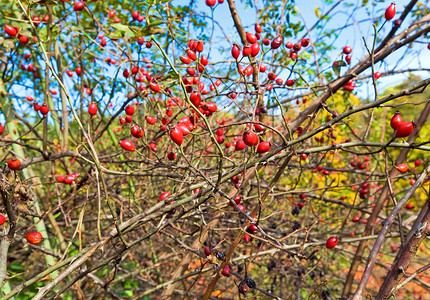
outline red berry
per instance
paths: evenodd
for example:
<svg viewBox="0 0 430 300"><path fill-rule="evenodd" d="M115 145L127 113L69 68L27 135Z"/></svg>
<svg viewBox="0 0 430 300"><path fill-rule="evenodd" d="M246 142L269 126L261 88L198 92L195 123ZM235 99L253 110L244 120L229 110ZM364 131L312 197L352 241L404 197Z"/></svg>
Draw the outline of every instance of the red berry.
<svg viewBox="0 0 430 300"><path fill-rule="evenodd" d="M260 51L260 46L258 42L257 42L251 45L251 56L255 57L256 56L257 56Z"/></svg>
<svg viewBox="0 0 430 300"><path fill-rule="evenodd" d="M296 60L298 56L298 53L294 51L291 51L289 55L292 60Z"/></svg>
<svg viewBox="0 0 430 300"><path fill-rule="evenodd" d="M405 208L410 210L414 208L414 205L413 205L409 203L407 204L406 204Z"/></svg>
<svg viewBox="0 0 430 300"><path fill-rule="evenodd" d="M345 59L348 64L352 63L351 62L351 56L350 55L346 55Z"/></svg>
<svg viewBox="0 0 430 300"><path fill-rule="evenodd" d="M121 147L125 150L128 151L135 151L136 149L135 145L130 141L128 140L124 140L120 142Z"/></svg>
<svg viewBox="0 0 430 300"><path fill-rule="evenodd" d="M131 134L136 138L142 138L144 135L144 130L140 127L137 125L133 125L131 129Z"/></svg>
<svg viewBox="0 0 430 300"><path fill-rule="evenodd" d="M159 196L158 202L164 201L167 198L171 196L171 192L167 191L168 192L164 192L161 194ZM174 202L172 200L170 203L167 204L170 205Z"/></svg>
<svg viewBox="0 0 430 300"><path fill-rule="evenodd" d="M396 12L395 4L393 3L386 9L385 13L385 17L387 21L391 20L395 16Z"/></svg>
<svg viewBox="0 0 430 300"><path fill-rule="evenodd" d="M49 107L44 103L41 107L40 105L40 109L39 109L42 115L47 115L49 111Z"/></svg>
<svg viewBox="0 0 430 300"><path fill-rule="evenodd" d="M84 9L85 5L85 3L83 2L76 2L74 6L74 11L80 11Z"/></svg>
<svg viewBox="0 0 430 300"><path fill-rule="evenodd" d="M356 222L355 223L360 221L360 216L356 216L352 218L352 222Z"/></svg>
<svg viewBox="0 0 430 300"><path fill-rule="evenodd" d="M0 225L4 224L6 220L5 216L1 214L0 215Z"/></svg>
<svg viewBox="0 0 430 300"><path fill-rule="evenodd" d="M135 110L135 106L133 105L127 105L125 108L125 110L126 114L131 116L132 115L134 114Z"/></svg>
<svg viewBox="0 0 430 300"><path fill-rule="evenodd" d="M17 35L17 31L16 28L10 25L5 25L5 31L8 35L12 36L16 36Z"/></svg>
<svg viewBox="0 0 430 300"><path fill-rule="evenodd" d="M146 116L145 118L148 124L153 125L156 123L156 119L154 117L150 116Z"/></svg>
<svg viewBox="0 0 430 300"><path fill-rule="evenodd" d="M400 112L397 111L391 119L390 124L391 128L392 127L395 131L403 121L401 115L400 116Z"/></svg>
<svg viewBox="0 0 430 300"><path fill-rule="evenodd" d="M21 166L21 161L15 157L12 157L8 162L8 166L10 170L18 170Z"/></svg>
<svg viewBox="0 0 430 300"><path fill-rule="evenodd" d="M334 236L332 237L330 237L326 242L326 247L327 249L331 249L335 247L338 243L338 237Z"/></svg>
<svg viewBox="0 0 430 300"><path fill-rule="evenodd" d="M39 232L30 232L26 234L26 240L31 244L39 244L42 240L43 238L41 233Z"/></svg>
<svg viewBox="0 0 430 300"><path fill-rule="evenodd" d="M381 74L380 72L375 72L374 75L375 80L379 79L382 75Z"/></svg>
<svg viewBox="0 0 430 300"><path fill-rule="evenodd" d="M88 113L92 116L96 115L97 113L97 104L93 102L93 103L90 104L88 109Z"/></svg>
<svg viewBox="0 0 430 300"><path fill-rule="evenodd" d="M206 257L210 255L211 253L210 247L208 246L204 246L204 253Z"/></svg>
<svg viewBox="0 0 430 300"><path fill-rule="evenodd" d="M235 151L240 151L244 149L245 149L246 145L244 141L241 139L237 141L235 147Z"/></svg>
<svg viewBox="0 0 430 300"><path fill-rule="evenodd" d="M201 65L206 66L208 63L208 58L204 55L202 55L200 59L200 61ZM199 72L202 73L203 69L200 70L201 66L199 66Z"/></svg>
<svg viewBox="0 0 430 300"><path fill-rule="evenodd" d="M257 153L264 153L269 151L271 147L270 142L264 141L265 142L261 142L258 146L257 149Z"/></svg>
<svg viewBox="0 0 430 300"><path fill-rule="evenodd" d="M230 270L229 266L225 266L221 273L223 276L229 277L231 272L231 268Z"/></svg>
<svg viewBox="0 0 430 300"><path fill-rule="evenodd" d="M257 39L255 35L249 32L248 33L247 31L246 36L248 43L253 44L257 42Z"/></svg>
<svg viewBox="0 0 430 300"><path fill-rule="evenodd" d="M256 33L261 33L262 31L262 26L260 24L256 23L254 27Z"/></svg>
<svg viewBox="0 0 430 300"><path fill-rule="evenodd" d="M150 85L151 90L153 90L155 92L159 92L161 89L159 85L155 82L151 82Z"/></svg>
<svg viewBox="0 0 430 300"><path fill-rule="evenodd" d="M270 40L268 38L264 38L266 39L263 39L263 44L267 46L270 44Z"/></svg>
<svg viewBox="0 0 430 300"><path fill-rule="evenodd" d="M346 54L350 54L352 52L352 48L349 46L345 46L343 49L343 53Z"/></svg>
<svg viewBox="0 0 430 300"><path fill-rule="evenodd" d="M216 2L216 0L207 0L205 1L207 6L211 7L215 6Z"/></svg>
<svg viewBox="0 0 430 300"><path fill-rule="evenodd" d="M283 41L283 37L281 36L277 36L277 37L273 39L271 43L271 47L272 49L276 49L280 47Z"/></svg>
<svg viewBox="0 0 430 300"><path fill-rule="evenodd" d="M245 57L250 55L252 51L251 47L244 47L243 50L242 55Z"/></svg>
<svg viewBox="0 0 430 300"><path fill-rule="evenodd" d="M303 47L307 47L308 46L310 42L309 39L305 38L306 39L302 39L301 42L301 46Z"/></svg>
<svg viewBox="0 0 430 300"><path fill-rule="evenodd" d="M65 175L61 175L56 178L57 182L59 182L60 183L65 181L66 180L66 176Z"/></svg>
<svg viewBox="0 0 430 300"><path fill-rule="evenodd" d="M258 136L252 131L248 131L243 134L243 140L246 145L251 146L256 146L258 144L259 140Z"/></svg>
<svg viewBox="0 0 430 300"><path fill-rule="evenodd" d="M170 132L170 136L173 142L178 145L181 145L183 141L183 134L181 130L179 128L175 127Z"/></svg>
<svg viewBox="0 0 430 300"><path fill-rule="evenodd" d="M290 79L286 81L286 85L289 86L293 86L295 84L295 80L294 79Z"/></svg>
<svg viewBox="0 0 430 300"><path fill-rule="evenodd" d="M169 152L167 156L167 158L171 161L175 160L176 156L177 155L173 152Z"/></svg>
<svg viewBox="0 0 430 300"><path fill-rule="evenodd" d="M413 132L415 127L413 122L402 122L397 128L395 132L395 136L397 137L401 137L401 138L409 136Z"/></svg>
<svg viewBox="0 0 430 300"><path fill-rule="evenodd" d="M247 227L246 231L252 234L256 233L258 230L257 226L255 224L251 224Z"/></svg>
<svg viewBox="0 0 430 300"><path fill-rule="evenodd" d="M180 55L180 60L185 64L189 64L191 63L191 59L187 56L183 56L185 55L181 56Z"/></svg>
<svg viewBox="0 0 430 300"><path fill-rule="evenodd" d="M196 92L192 92L190 95L190 100L194 106L199 107L201 102L201 97L200 93Z"/></svg>
<svg viewBox="0 0 430 300"><path fill-rule="evenodd" d="M407 172L409 168L408 167L406 164L401 164L396 167L399 172L403 173Z"/></svg>
<svg viewBox="0 0 430 300"><path fill-rule="evenodd" d="M421 166L422 162L421 160L416 160L414 164L415 164L415 167L417 167Z"/></svg>

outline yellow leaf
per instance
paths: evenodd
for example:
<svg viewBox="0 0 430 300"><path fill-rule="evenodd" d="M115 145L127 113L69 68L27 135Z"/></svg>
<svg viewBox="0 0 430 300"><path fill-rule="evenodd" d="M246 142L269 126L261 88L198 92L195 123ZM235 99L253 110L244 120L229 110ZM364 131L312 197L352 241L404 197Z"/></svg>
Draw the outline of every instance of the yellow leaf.
<svg viewBox="0 0 430 300"><path fill-rule="evenodd" d="M316 7L315 10L315 14L320 20L321 16L319 7Z"/></svg>

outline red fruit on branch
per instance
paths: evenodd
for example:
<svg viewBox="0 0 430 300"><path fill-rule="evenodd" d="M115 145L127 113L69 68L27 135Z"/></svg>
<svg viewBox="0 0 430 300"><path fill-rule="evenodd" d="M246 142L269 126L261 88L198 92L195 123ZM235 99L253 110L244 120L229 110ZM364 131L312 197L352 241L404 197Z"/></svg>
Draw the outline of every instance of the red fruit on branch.
<svg viewBox="0 0 430 300"><path fill-rule="evenodd" d="M210 255L211 253L210 247L208 246L204 246L204 253L206 257Z"/></svg>
<svg viewBox="0 0 430 300"><path fill-rule="evenodd" d="M283 37L282 36L278 36L274 38L271 43L271 49L275 49L279 48L282 44L283 41Z"/></svg>
<svg viewBox="0 0 430 300"><path fill-rule="evenodd" d="M246 57L250 55L252 51L251 47L246 47L246 45L243 49L242 54L245 58Z"/></svg>
<svg viewBox="0 0 430 300"><path fill-rule="evenodd" d="M201 102L201 97L200 93L196 92L192 92L190 95L190 100L194 106L198 108L200 106Z"/></svg>
<svg viewBox="0 0 430 300"><path fill-rule="evenodd" d="M352 48L349 46L345 46L343 49L343 53L346 54L350 54L352 52Z"/></svg>
<svg viewBox="0 0 430 300"><path fill-rule="evenodd" d="M131 134L136 138L142 138L144 135L144 130L140 127L137 125L133 125L131 129Z"/></svg>
<svg viewBox="0 0 430 300"><path fill-rule="evenodd" d="M43 103L45 104L42 104L42 107L41 105L39 111L40 111L42 115L47 115L49 111L49 106L48 108L47 104Z"/></svg>
<svg viewBox="0 0 430 300"><path fill-rule="evenodd" d="M28 243L33 244L37 244L41 243L41 242L43 238L42 234L39 232L30 232L26 234L26 239Z"/></svg>
<svg viewBox="0 0 430 300"><path fill-rule="evenodd" d="M89 105L88 112L91 116L93 116L97 114L97 104L93 102Z"/></svg>
<svg viewBox="0 0 430 300"><path fill-rule="evenodd" d="M237 141L235 145L235 151L240 151L244 149L245 149L246 146L245 142L241 139Z"/></svg>
<svg viewBox="0 0 430 300"><path fill-rule="evenodd" d="M257 42L257 39L255 35L249 32L246 32L246 37L249 44L253 44Z"/></svg>
<svg viewBox="0 0 430 300"><path fill-rule="evenodd" d="M181 130L177 127L174 127L170 132L170 136L173 142L178 145L180 146L182 144L183 140L183 134Z"/></svg>
<svg viewBox="0 0 430 300"><path fill-rule="evenodd" d="M406 164L400 164L396 167L399 172L403 173L407 172L409 168L408 167Z"/></svg>
<svg viewBox="0 0 430 300"><path fill-rule="evenodd" d="M167 158L171 161L175 160L176 158L176 154L173 152L169 152L167 156Z"/></svg>
<svg viewBox="0 0 430 300"><path fill-rule="evenodd" d="M209 62L208 57L204 55L203 54L200 58L200 62L203 66L207 66ZM201 70L200 73L202 72ZM201 67L200 65L199 67Z"/></svg>
<svg viewBox="0 0 430 300"><path fill-rule="evenodd" d="M145 118L148 124L153 125L156 123L156 119L154 117L150 116L146 116Z"/></svg>
<svg viewBox="0 0 430 300"><path fill-rule="evenodd" d="M0 214L0 225L3 225L5 223L6 219L4 215Z"/></svg>
<svg viewBox="0 0 430 300"><path fill-rule="evenodd" d="M394 18L395 14L396 14L396 10L395 5L394 3L390 3L392 4L386 9L385 14L385 19L388 21Z"/></svg>
<svg viewBox="0 0 430 300"><path fill-rule="evenodd" d="M409 136L414 131L415 125L413 122L402 122L397 128L395 132L395 135L398 139L399 137L401 138Z"/></svg>
<svg viewBox="0 0 430 300"><path fill-rule="evenodd" d="M205 2L207 6L211 7L215 6L216 2L216 0L206 0Z"/></svg>
<svg viewBox="0 0 430 300"><path fill-rule="evenodd" d="M183 56L185 55L181 56L180 55L180 60L185 64L189 64L191 63L191 59L187 56Z"/></svg>
<svg viewBox="0 0 430 300"><path fill-rule="evenodd" d="M260 46L258 42L257 42L251 45L251 56L253 57L257 56L260 51Z"/></svg>
<svg viewBox="0 0 430 300"><path fill-rule="evenodd" d="M310 41L308 38L305 38L301 40L301 46L303 47L307 47L309 45Z"/></svg>
<svg viewBox="0 0 430 300"><path fill-rule="evenodd" d="M231 268L230 270L229 266L225 266L221 273L223 276L229 277L231 273Z"/></svg>
<svg viewBox="0 0 430 300"><path fill-rule="evenodd" d="M335 247L338 243L338 237L332 236L334 237L330 237L326 242L326 247L327 249L331 249Z"/></svg>
<svg viewBox="0 0 430 300"><path fill-rule="evenodd" d="M10 36L16 36L18 32L15 27L14 27L10 25L5 25L5 32Z"/></svg>
<svg viewBox="0 0 430 300"><path fill-rule="evenodd" d="M136 149L135 145L130 141L128 140L122 140L120 143L120 145L124 150L129 151L135 151Z"/></svg>
<svg viewBox="0 0 430 300"><path fill-rule="evenodd" d="M85 5L85 4L86 3L82 2L78 1L80 2L76 2L74 6L74 11L80 11L84 9Z"/></svg>
<svg viewBox="0 0 430 300"><path fill-rule="evenodd" d="M249 146L256 146L258 144L259 140L258 136L252 131L248 131L244 133L242 137L245 144Z"/></svg>
<svg viewBox="0 0 430 300"><path fill-rule="evenodd" d="M257 153L264 153L269 151L271 147L271 146L270 142L264 141L265 142L261 142L258 146L257 149Z"/></svg>
<svg viewBox="0 0 430 300"><path fill-rule="evenodd" d="M298 57L298 53L294 51L291 51L289 55L292 60L296 60Z"/></svg>
<svg viewBox="0 0 430 300"><path fill-rule="evenodd" d="M403 123L402 116L401 118L400 112L397 111L393 116L390 121L390 125L395 131L398 128L401 123Z"/></svg>
<svg viewBox="0 0 430 300"><path fill-rule="evenodd" d="M254 27L256 33L261 33L262 31L262 26L260 24L256 23Z"/></svg>
<svg viewBox="0 0 430 300"><path fill-rule="evenodd" d="M126 114L131 116L132 115L134 114L135 110L135 106L133 105L127 105L125 108L125 110Z"/></svg>
<svg viewBox="0 0 430 300"><path fill-rule="evenodd" d="M351 62L351 56L350 55L346 55L345 60L349 65Z"/></svg>
<svg viewBox="0 0 430 300"><path fill-rule="evenodd" d="M381 74L380 72L375 72L374 75L375 80L379 79L382 75Z"/></svg>
<svg viewBox="0 0 430 300"><path fill-rule="evenodd" d="M155 82L151 82L149 87L150 87L151 90L155 92L159 92L161 89L159 85Z"/></svg>
<svg viewBox="0 0 430 300"><path fill-rule="evenodd" d="M57 182L61 183L65 181L66 180L66 176L65 175L61 175L56 178Z"/></svg>
<svg viewBox="0 0 430 300"><path fill-rule="evenodd" d="M161 194L159 196L158 202L164 201L167 198L171 196L171 192L167 191L168 192L164 192ZM170 203L169 203L170 205L173 201Z"/></svg>

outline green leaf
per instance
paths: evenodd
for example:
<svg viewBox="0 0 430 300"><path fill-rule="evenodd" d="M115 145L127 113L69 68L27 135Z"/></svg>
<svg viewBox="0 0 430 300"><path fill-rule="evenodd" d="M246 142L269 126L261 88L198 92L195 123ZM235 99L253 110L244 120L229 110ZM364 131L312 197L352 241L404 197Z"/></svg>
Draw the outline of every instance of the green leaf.
<svg viewBox="0 0 430 300"><path fill-rule="evenodd" d="M333 64L333 65L332 67L336 75L339 76L340 74L340 66L336 65L338 64Z"/></svg>
<svg viewBox="0 0 430 300"><path fill-rule="evenodd" d="M124 32L129 31L130 31L130 27L122 24L120 23L114 23L110 25L112 27L116 29Z"/></svg>

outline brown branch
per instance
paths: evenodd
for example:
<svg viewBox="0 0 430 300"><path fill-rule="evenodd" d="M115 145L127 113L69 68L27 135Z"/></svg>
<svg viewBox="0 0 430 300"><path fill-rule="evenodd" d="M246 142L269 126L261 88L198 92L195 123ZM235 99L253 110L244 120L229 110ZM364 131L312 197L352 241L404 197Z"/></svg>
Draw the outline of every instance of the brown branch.
<svg viewBox="0 0 430 300"><path fill-rule="evenodd" d="M389 226L394 222L396 216L404 205L413 195L416 190L421 184L424 180L430 170L430 165L420 176L415 183L403 197L399 200L397 205L393 209L386 221L383 222L383 226L380 232L379 232L377 240L376 240L367 260L367 265L363 274L360 282L353 296L352 300L361 300L364 289L369 279L375 264L376 257L388 231Z"/></svg>

